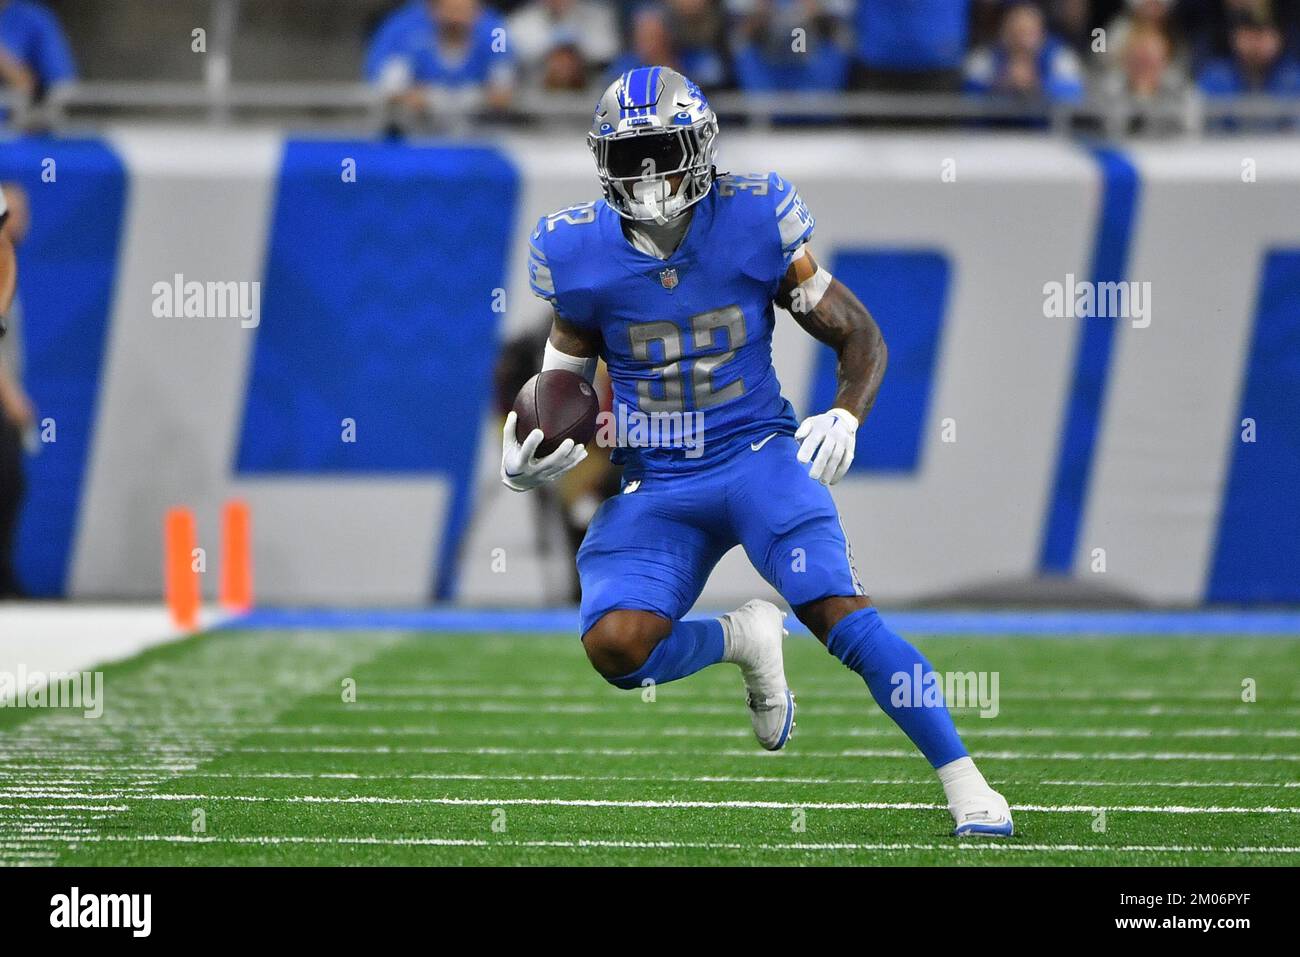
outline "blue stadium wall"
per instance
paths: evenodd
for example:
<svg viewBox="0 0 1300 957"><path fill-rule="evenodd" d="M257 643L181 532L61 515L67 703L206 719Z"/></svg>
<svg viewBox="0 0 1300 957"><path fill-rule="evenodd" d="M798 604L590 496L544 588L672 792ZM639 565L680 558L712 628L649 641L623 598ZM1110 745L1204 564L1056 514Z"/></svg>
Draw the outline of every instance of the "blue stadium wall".
<svg viewBox="0 0 1300 957"><path fill-rule="evenodd" d="M280 139L273 135L137 131L102 140L21 139L0 146L0 179L21 182L32 198L33 231L20 251L27 383L50 437L28 461L29 493L19 533L19 574L37 595L144 597L158 593L160 514L173 503L195 507L204 541L214 545L220 501L236 494L254 503L259 593L265 602L411 604L437 599L509 604L547 600L526 500L495 488L492 364L502 338L545 319L527 291L522 245L537 215L590 197L593 185L581 141L544 139L489 146ZM1051 574L1098 582L1156 604L1281 603L1300 599L1300 220L1293 215L1300 157L1269 141L1103 151L1037 139L734 137L723 152L731 169L776 169L795 182L818 220L817 251L877 314L891 347L890 374L851 475L836 493L870 591L897 601ZM157 316L155 284L187 281L260 283L258 322ZM1045 316L1045 283L1149 282L1151 320ZM776 340L777 371L800 413L825 407L834 391L834 357L783 321ZM736 554L725 559L705 599L721 602L761 587ZM499 548L514 566L504 577L489 558Z"/></svg>

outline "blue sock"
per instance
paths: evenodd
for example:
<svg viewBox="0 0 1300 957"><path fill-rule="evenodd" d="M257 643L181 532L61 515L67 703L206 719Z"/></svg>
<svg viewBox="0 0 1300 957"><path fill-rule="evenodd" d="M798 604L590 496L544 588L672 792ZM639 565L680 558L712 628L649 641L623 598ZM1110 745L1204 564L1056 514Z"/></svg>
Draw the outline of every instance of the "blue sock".
<svg viewBox="0 0 1300 957"><path fill-rule="evenodd" d="M685 677L722 660L724 649L723 627L718 619L702 620L681 620L674 622L671 632L659 642L639 669L625 676L608 679L611 684L623 689L639 688L647 680L660 684Z"/></svg>
<svg viewBox="0 0 1300 957"><path fill-rule="evenodd" d="M920 705L911 695L900 695L904 702L900 705L892 700L897 686L893 676L902 673L910 683L918 673L923 675L933 671L932 666L916 648L885 625L873 606L848 614L833 627L827 637L827 649L847 667L862 676L879 707L894 720L935 768L968 755L940 695L939 704Z"/></svg>

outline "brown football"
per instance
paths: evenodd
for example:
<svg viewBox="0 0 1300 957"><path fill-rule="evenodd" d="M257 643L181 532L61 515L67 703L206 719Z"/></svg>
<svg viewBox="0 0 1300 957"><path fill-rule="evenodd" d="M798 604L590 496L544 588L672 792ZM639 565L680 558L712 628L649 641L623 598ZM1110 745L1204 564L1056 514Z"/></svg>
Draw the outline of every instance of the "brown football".
<svg viewBox="0 0 1300 957"><path fill-rule="evenodd" d="M540 372L527 381L516 397L513 408L517 415L516 432L518 441L522 443L535 427L542 430L544 438L535 455L540 458L553 452L567 438L572 438L576 444L586 444L595 437L599 404L594 388L581 376L569 371L556 369Z"/></svg>

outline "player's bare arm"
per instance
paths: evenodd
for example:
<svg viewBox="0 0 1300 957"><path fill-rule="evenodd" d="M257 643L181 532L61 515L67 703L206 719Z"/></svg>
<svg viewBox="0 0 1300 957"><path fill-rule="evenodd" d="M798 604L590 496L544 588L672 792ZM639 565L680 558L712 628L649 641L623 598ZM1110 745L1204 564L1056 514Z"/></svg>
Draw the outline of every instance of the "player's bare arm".
<svg viewBox="0 0 1300 957"><path fill-rule="evenodd" d="M602 339L598 330L586 330L565 320L556 313L553 320L548 340L549 345L563 355L587 359L595 359L599 354Z"/></svg>
<svg viewBox="0 0 1300 957"><path fill-rule="evenodd" d="M882 335L869 311L846 286L833 278L816 260L806 245L800 249L779 286L775 303L788 311L812 336L835 349L838 357L838 389L834 408L804 420L795 436L801 443L798 460L810 464L809 475L827 485L836 484L847 472L854 458L856 431L873 406L885 372L888 354Z"/></svg>
<svg viewBox="0 0 1300 957"><path fill-rule="evenodd" d="M834 405L852 413L860 423L865 420L873 407L886 370L887 348L879 328L866 306L844 284L831 277L823 291L818 289L818 274L828 275L820 267L810 250L806 251L792 263L777 294L776 303L791 313L798 323L815 338L835 349L838 357L838 389Z"/></svg>
<svg viewBox="0 0 1300 957"><path fill-rule="evenodd" d="M10 309L16 289L17 265L15 252L11 239L0 229L0 318Z"/></svg>

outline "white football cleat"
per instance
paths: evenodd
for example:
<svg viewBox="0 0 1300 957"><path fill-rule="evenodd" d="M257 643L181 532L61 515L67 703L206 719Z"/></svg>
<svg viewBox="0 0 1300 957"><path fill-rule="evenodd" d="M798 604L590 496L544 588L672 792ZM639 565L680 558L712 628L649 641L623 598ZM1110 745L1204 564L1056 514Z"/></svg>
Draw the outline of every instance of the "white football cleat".
<svg viewBox="0 0 1300 957"><path fill-rule="evenodd" d="M1008 803L1000 793L989 789L964 800L955 805L948 805L956 825L953 834L959 837L978 836L1008 837L1013 835L1014 828Z"/></svg>
<svg viewBox="0 0 1300 957"><path fill-rule="evenodd" d="M770 751L780 750L787 743L794 729L795 702L785 678L782 642L787 633L783 625L784 613L772 603L761 600L752 600L738 609L723 616L725 644L724 660L740 665L747 692L747 701L755 734L761 746Z"/></svg>

